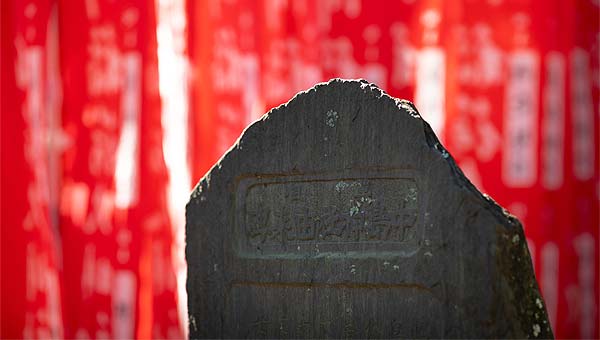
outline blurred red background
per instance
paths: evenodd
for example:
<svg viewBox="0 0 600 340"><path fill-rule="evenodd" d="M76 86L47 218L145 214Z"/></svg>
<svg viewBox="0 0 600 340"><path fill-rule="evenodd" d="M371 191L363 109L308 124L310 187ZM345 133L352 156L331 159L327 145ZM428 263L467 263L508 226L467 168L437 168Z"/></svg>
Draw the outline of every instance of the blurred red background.
<svg viewBox="0 0 600 340"><path fill-rule="evenodd" d="M366 78L394 96L413 100L472 182L522 220L539 282L557 338L598 338L600 161L599 124L600 50L599 1L524 0L397 0L393 1L339 0L186 1L182 0L2 0L1 233L1 338L180 338L186 335L186 312L184 242L184 208L191 188L235 141L245 126L271 108L289 100L296 92L333 77Z"/></svg>

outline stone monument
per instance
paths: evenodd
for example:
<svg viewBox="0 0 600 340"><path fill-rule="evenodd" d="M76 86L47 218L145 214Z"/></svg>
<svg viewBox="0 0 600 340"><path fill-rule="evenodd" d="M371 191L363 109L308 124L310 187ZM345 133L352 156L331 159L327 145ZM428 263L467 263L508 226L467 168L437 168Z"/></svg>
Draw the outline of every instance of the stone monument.
<svg viewBox="0 0 600 340"><path fill-rule="evenodd" d="M197 185L187 206L186 246L190 338L490 338L551 338L552 334L543 301L536 283L525 238L519 221L474 187L464 175L411 102L393 98L367 81L334 79L298 94L289 102L274 109L247 128L235 144Z"/></svg>

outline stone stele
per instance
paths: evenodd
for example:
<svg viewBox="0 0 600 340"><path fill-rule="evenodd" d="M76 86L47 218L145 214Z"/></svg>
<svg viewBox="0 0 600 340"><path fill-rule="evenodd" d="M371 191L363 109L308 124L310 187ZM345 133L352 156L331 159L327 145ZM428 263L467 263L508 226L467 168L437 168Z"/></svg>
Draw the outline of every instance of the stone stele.
<svg viewBox="0 0 600 340"><path fill-rule="evenodd" d="M552 338L552 334L545 307L536 282L521 223L473 186L410 102L393 98L374 85L362 80L335 79L298 94L289 102L272 110L247 128L239 139L193 190L186 212L186 255L188 267L187 283L190 338L204 338Z"/></svg>

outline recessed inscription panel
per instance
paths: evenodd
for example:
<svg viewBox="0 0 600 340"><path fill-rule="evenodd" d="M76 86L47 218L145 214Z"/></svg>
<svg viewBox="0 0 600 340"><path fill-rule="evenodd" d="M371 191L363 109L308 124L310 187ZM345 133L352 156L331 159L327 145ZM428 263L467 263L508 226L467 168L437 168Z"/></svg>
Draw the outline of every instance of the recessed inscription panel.
<svg viewBox="0 0 600 340"><path fill-rule="evenodd" d="M381 174L376 173L358 178L350 176L293 176L247 179L239 184L236 223L237 235L242 235L238 242L240 252L245 254L266 255L287 255L312 253L316 255L334 252L357 252L361 253L377 251L393 252L408 255L416 251L422 237L419 190L416 178L405 171Z"/></svg>

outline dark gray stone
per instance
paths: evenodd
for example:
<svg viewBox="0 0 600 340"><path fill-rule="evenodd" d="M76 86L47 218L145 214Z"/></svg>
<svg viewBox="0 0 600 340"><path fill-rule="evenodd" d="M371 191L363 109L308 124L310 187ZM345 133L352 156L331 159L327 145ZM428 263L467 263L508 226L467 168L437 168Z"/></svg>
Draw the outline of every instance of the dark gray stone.
<svg viewBox="0 0 600 340"><path fill-rule="evenodd" d="M286 104L274 109L246 129L239 140L197 185L187 206L186 255L188 266L187 287L191 337L264 338L412 338L418 337L535 338L552 337L543 300L539 293L521 224L471 184L410 102L392 98L375 86L364 81L333 80L299 94Z"/></svg>

